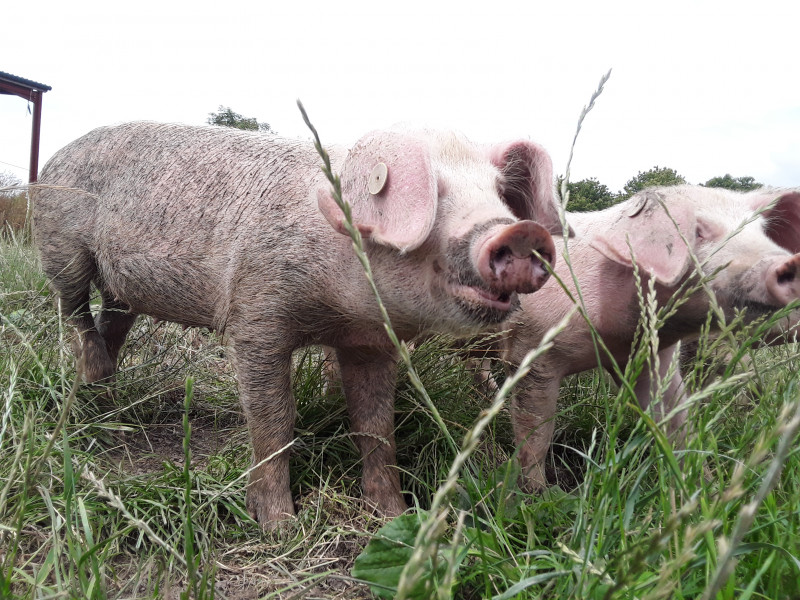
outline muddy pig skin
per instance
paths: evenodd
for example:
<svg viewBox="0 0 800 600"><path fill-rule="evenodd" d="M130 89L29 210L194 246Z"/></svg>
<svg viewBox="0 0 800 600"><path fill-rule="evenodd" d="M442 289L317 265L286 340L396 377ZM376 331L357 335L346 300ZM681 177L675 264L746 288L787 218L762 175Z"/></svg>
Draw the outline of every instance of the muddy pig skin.
<svg viewBox="0 0 800 600"><path fill-rule="evenodd" d="M645 190L624 203L594 213L566 213L576 236L568 242L571 261L584 301L587 315L617 363L624 369L641 315L634 278L630 246L644 278L653 277L659 306L663 306L690 277L698 281L698 269L689 252L695 255L705 276L721 269L708 285L728 319L736 309L746 309L749 318L765 315L800 297L800 196L799 190L761 190L745 194L693 185ZM512 419L521 465L529 488L545 486L544 461L552 439L560 380L565 376L598 367L594 344L587 322L576 313L545 356L538 360L516 390L512 403ZM511 318L508 337L503 341L506 361L516 367L531 348L537 346L545 332L567 315L574 305L553 278L534 297L522 299L522 309ZM710 309L709 294L702 290L688 296L659 331L660 379L665 377L679 341L697 337ZM671 412L683 396L683 380L676 369L662 403L653 407L659 420ZM644 371L634 387L641 407L647 408L658 382ZM685 410L678 412L667 425L680 446L686 417ZM577 297L572 275L562 260L555 271L573 295ZM610 369L612 362L601 348L602 366ZM556 237L557 249L563 241Z"/></svg>
<svg viewBox="0 0 800 600"><path fill-rule="evenodd" d="M406 509L396 468L393 432L393 398L396 354L386 335L379 310L343 226L343 216L334 201L311 143L223 128L144 123L98 128L59 151L42 170L35 199L35 234L44 269L62 309L78 332L74 348L86 382L112 379L125 337L138 314L219 331L231 348L241 397L252 441L254 462L247 493L247 509L266 529L294 514L289 482L289 456L296 412L290 386L290 356L297 347L321 343L337 349L354 439L364 457L364 498L385 515L395 515ZM367 134L349 151L338 148L330 150L334 170L342 175L343 197L352 204L353 219L363 235L374 277L398 336L408 339L426 330L467 335L497 324L519 305L518 294L536 291L548 277L544 265L531 254L534 249L552 263L555 253L549 230L561 231L552 189L552 166L544 149L526 140L487 146L476 145L451 132L391 130ZM102 306L95 316L90 313L90 283L101 292Z"/></svg>

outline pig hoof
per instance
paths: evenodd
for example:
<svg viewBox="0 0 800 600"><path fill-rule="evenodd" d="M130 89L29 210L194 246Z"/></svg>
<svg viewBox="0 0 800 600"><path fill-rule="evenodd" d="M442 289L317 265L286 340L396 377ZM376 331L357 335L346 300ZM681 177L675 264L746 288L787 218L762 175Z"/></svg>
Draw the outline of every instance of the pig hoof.
<svg viewBox="0 0 800 600"><path fill-rule="evenodd" d="M393 495L389 496L364 496L362 501L376 514L389 518L394 518L404 513L408 507L401 495Z"/></svg>
<svg viewBox="0 0 800 600"><path fill-rule="evenodd" d="M258 522L261 527L264 531L277 531L282 529L290 523L295 514L294 506L290 495L288 494L280 498L270 498L265 494L261 494L257 493L252 490L248 490L246 497L246 507L248 512L253 519Z"/></svg>
<svg viewBox="0 0 800 600"><path fill-rule="evenodd" d="M78 362L83 381L88 384L99 383L97 382L109 383L113 382L116 368L107 351L104 343L93 343L87 340L83 345L80 351Z"/></svg>
<svg viewBox="0 0 800 600"><path fill-rule="evenodd" d="M96 384L100 383L105 384L113 384L114 380L115 370L108 365L83 364L81 369L83 382L87 384Z"/></svg>
<svg viewBox="0 0 800 600"><path fill-rule="evenodd" d="M482 391L489 396L493 396L498 392L499 387L495 379L490 370L488 370L480 366L473 374L473 379L475 388Z"/></svg>
<svg viewBox="0 0 800 600"><path fill-rule="evenodd" d="M95 384L110 385L114 383L115 377L115 369L110 363L94 362L87 360L81 360L79 364L81 376L83 382L90 385Z"/></svg>
<svg viewBox="0 0 800 600"><path fill-rule="evenodd" d="M539 466L534 466L528 473L519 477L519 487L523 492L531 494L539 494L547 488L547 479L543 467Z"/></svg>

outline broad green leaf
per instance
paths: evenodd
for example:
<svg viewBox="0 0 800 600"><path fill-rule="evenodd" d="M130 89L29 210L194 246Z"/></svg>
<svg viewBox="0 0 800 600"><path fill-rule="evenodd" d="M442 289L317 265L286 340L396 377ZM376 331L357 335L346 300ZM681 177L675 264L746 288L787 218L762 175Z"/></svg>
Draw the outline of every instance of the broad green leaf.
<svg viewBox="0 0 800 600"><path fill-rule="evenodd" d="M380 529L356 560L352 570L352 575L368 583L373 593L383 598L391 598L395 595L402 571L414 551L415 538L420 528L420 520L425 517L425 513L401 515ZM417 599L425 599L433 597L446 571L446 556L458 560L464 556L464 552L452 553L452 547L441 548L437 556L435 569L431 561L424 563L425 574L407 597Z"/></svg>
<svg viewBox="0 0 800 600"><path fill-rule="evenodd" d="M368 582L373 593L384 598L393 598L403 569L413 552L415 538L420 527L420 514L406 514L396 518L380 529L355 561L352 571L353 576Z"/></svg>

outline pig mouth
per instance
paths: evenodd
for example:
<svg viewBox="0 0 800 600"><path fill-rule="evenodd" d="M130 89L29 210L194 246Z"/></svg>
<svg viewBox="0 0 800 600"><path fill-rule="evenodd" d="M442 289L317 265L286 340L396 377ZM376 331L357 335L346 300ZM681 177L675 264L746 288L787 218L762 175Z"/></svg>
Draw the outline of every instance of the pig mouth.
<svg viewBox="0 0 800 600"><path fill-rule="evenodd" d="M507 312L512 308L512 300L516 295L510 292L494 292L481 287L465 285L460 285L454 290L458 296L469 302L483 305L490 308Z"/></svg>
<svg viewBox="0 0 800 600"><path fill-rule="evenodd" d="M477 285L453 281L449 285L451 295L460 309L476 322L494 324L505 320L511 312L519 307L519 300L517 294L513 292L496 292Z"/></svg>

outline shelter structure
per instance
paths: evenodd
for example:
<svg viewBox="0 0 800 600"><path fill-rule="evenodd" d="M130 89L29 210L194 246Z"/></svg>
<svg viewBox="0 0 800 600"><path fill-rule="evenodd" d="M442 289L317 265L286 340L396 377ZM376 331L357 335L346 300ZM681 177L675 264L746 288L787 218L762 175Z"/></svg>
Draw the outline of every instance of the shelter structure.
<svg viewBox="0 0 800 600"><path fill-rule="evenodd" d="M41 120L42 94L52 89L50 86L0 71L0 94L18 96L33 104L33 117L29 171L29 183L33 183L37 180L38 172L38 162Z"/></svg>

